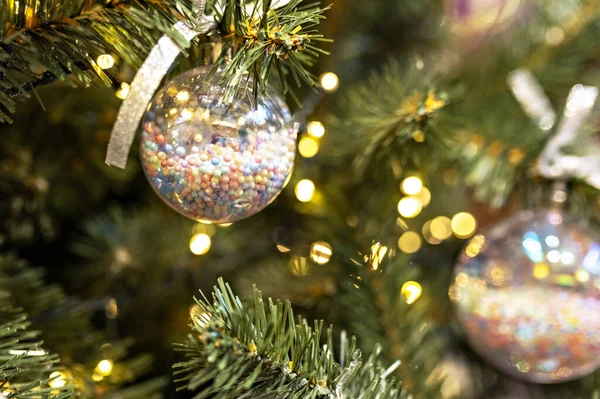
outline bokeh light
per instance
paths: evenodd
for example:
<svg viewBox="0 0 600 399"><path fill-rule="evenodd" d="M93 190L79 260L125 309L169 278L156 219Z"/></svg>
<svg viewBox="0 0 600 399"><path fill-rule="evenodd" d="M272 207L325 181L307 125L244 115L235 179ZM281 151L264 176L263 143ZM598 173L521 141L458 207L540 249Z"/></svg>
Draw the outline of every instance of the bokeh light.
<svg viewBox="0 0 600 399"><path fill-rule="evenodd" d="M315 263L322 265L328 263L332 255L332 249L331 245L324 241L317 241L311 245L310 250L310 259Z"/></svg>
<svg viewBox="0 0 600 399"><path fill-rule="evenodd" d="M100 361L96 367L96 372L102 376L107 377L105 376L109 376L112 373L114 364L111 360L105 359L101 361Z"/></svg>
<svg viewBox="0 0 600 399"><path fill-rule="evenodd" d="M324 125L320 122L316 121L311 121L307 126L307 131L308 135L315 138L319 138L323 137L325 133L325 129Z"/></svg>
<svg viewBox="0 0 600 399"><path fill-rule="evenodd" d="M405 253L410 254L417 252L421 247L421 242L422 244L421 238L417 232L407 231L399 238L398 242L398 246L401 251Z"/></svg>
<svg viewBox="0 0 600 399"><path fill-rule="evenodd" d="M422 205L419 199L415 197L404 197L399 201L398 206L398 211L401 216L407 218L414 218L420 213L422 209Z"/></svg>
<svg viewBox="0 0 600 399"><path fill-rule="evenodd" d="M449 238L452 234L452 229L451 220L447 217L443 216L439 216L432 220L430 226L430 230L431 234L435 239L443 241Z"/></svg>
<svg viewBox="0 0 600 399"><path fill-rule="evenodd" d="M54 380L49 382L49 386L52 388L60 388L65 386L67 382L67 377L64 372L59 371L55 371L51 373L49 377Z"/></svg>
<svg viewBox="0 0 600 399"><path fill-rule="evenodd" d="M116 95L119 99L123 100L127 98L128 95L130 90L130 86L128 83L124 82L122 82L119 89L117 90Z"/></svg>
<svg viewBox="0 0 600 399"><path fill-rule="evenodd" d="M339 79L337 75L335 73L331 72L325 72L327 73L323 73L320 77L320 82L321 86L324 90L328 92L332 92L336 90L339 86Z"/></svg>
<svg viewBox="0 0 600 399"><path fill-rule="evenodd" d="M296 184L295 190L295 194L298 200L302 202L309 202L313 198L315 191L315 186L313 182L307 179L303 179Z"/></svg>
<svg viewBox="0 0 600 399"><path fill-rule="evenodd" d="M203 233L199 233L192 236L189 243L189 247L191 252L196 255L203 255L207 253L210 249L211 245L211 239L208 234Z"/></svg>
<svg viewBox="0 0 600 399"><path fill-rule="evenodd" d="M430 190L426 187L422 187L422 188L417 194L413 195L420 200L423 208L427 207L430 204L431 200L431 194Z"/></svg>
<svg viewBox="0 0 600 399"><path fill-rule="evenodd" d="M319 148L319 144L314 138L306 136L301 139L298 144L298 150L301 156L305 158L311 158L315 156L318 152Z"/></svg>
<svg viewBox="0 0 600 399"><path fill-rule="evenodd" d="M97 65L102 69L104 70L112 68L114 65L115 61L113 56L109 54L103 54L99 56L98 56L96 60Z"/></svg>
<svg viewBox="0 0 600 399"><path fill-rule="evenodd" d="M420 297L422 293L422 287L418 282L414 281L408 281L402 285L401 291L402 295L407 303L408 304L412 304L417 301Z"/></svg>
<svg viewBox="0 0 600 399"><path fill-rule="evenodd" d="M415 176L410 176L403 180L401 184L401 190L404 194L409 195L415 195L421 191L423 187L422 180Z"/></svg>
<svg viewBox="0 0 600 399"><path fill-rule="evenodd" d="M477 225L476 220L470 213L464 212L457 213L452 219L451 225L454 235L460 238L468 238L472 236L475 232Z"/></svg>

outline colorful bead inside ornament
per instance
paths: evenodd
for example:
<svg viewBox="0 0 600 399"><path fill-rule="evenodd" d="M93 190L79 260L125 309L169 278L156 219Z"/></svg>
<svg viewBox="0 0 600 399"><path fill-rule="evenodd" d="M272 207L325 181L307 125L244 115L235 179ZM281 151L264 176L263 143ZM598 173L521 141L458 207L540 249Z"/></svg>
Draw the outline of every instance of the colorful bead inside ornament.
<svg viewBox="0 0 600 399"><path fill-rule="evenodd" d="M600 366L600 258L600 243L596 235L567 220L566 215L560 212L523 212L493 227L486 233L475 236L467 246L455 270L455 280L449 290L450 299L456 304L458 317L470 343L480 355L500 370L531 382L542 383L564 382L589 374Z"/></svg>
<svg viewBox="0 0 600 399"><path fill-rule="evenodd" d="M206 77L211 67L199 67L177 76L155 95L143 119L140 148L142 166L151 185L164 202L180 213L192 219L220 223L237 221L259 212L275 199L288 182L292 171L296 148L296 133L288 107L276 93L270 89L254 103L253 94L240 89L241 94L231 101L223 101L224 88L219 81L219 71L207 81Z"/></svg>

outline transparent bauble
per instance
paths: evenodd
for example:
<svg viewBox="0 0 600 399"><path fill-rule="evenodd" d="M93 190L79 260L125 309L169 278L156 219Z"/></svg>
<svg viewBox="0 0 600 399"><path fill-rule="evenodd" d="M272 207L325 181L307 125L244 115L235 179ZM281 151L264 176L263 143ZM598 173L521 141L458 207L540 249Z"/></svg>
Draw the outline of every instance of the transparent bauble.
<svg viewBox="0 0 600 399"><path fill-rule="evenodd" d="M521 212L471 239L457 264L453 283L449 291L450 299L455 302L458 318L474 350L498 369L530 382L551 383L567 381L589 374L600 366L600 247L598 235L568 220L564 212L547 210L534 212Z"/></svg>
<svg viewBox="0 0 600 399"><path fill-rule="evenodd" d="M253 94L244 87L232 101L223 101L225 88L220 82L220 70L207 81L206 77L211 68L207 66L193 69L176 77L155 94L143 118L140 153L143 169L152 187L164 202L183 215L195 220L217 223L228 223L248 217L263 209L277 197L289 180L292 172L296 148L296 133L288 107L276 93L270 88L254 102Z"/></svg>

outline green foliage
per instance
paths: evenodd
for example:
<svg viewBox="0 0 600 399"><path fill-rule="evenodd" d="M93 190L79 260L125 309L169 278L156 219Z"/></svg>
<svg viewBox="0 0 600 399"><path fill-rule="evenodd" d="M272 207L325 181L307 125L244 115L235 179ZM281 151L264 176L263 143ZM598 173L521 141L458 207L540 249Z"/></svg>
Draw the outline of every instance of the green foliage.
<svg viewBox="0 0 600 399"><path fill-rule="evenodd" d="M400 398L405 397L397 383L388 378L393 368L387 371L382 368L378 359L380 349L376 348L372 356L365 362L353 339L350 343L343 333L340 345L339 363L334 360L332 327L328 329L325 346L321 346L322 322L315 321L312 329L304 318L299 317L297 323L290 302L264 301L261 292L255 289L253 297L246 306L233 293L229 286L219 279L219 287L215 287L211 303L205 296L198 303L199 309L192 313L194 334L190 334L188 343L176 347L186 353L190 360L175 365L176 373L184 376L179 380L186 383L187 389L197 392L195 398L252 398L256 397L273 398L332 398L359 397L367 399L376 398Z"/></svg>
<svg viewBox="0 0 600 399"><path fill-rule="evenodd" d="M60 387L52 387L48 384L54 379L49 377L52 371L56 369L59 361L57 355L49 353L42 348L43 342L39 340L40 333L30 329L30 323L26 315L22 313L21 309L14 307L11 302L10 297L6 291L0 291L0 390L6 398L25 399L25 398L60 399L71 397L72 393L72 387L64 384Z"/></svg>

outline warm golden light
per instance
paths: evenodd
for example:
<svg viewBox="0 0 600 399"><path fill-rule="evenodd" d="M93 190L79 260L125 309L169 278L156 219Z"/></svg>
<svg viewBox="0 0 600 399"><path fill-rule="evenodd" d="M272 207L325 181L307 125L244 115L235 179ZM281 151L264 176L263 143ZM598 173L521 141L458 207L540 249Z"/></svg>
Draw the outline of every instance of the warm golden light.
<svg viewBox="0 0 600 399"><path fill-rule="evenodd" d="M423 208L427 207L430 204L431 200L431 194L430 190L426 187L422 187L422 188L417 194L413 195L420 200Z"/></svg>
<svg viewBox="0 0 600 399"><path fill-rule="evenodd" d="M310 248L310 259L315 263L322 265L328 263L332 255L332 249L331 245L324 241L319 241L312 244Z"/></svg>
<svg viewBox="0 0 600 399"><path fill-rule="evenodd" d="M582 269L579 269L575 274L575 278L580 282L584 283L590 280L590 274L586 271Z"/></svg>
<svg viewBox="0 0 600 399"><path fill-rule="evenodd" d="M208 327L210 323L211 318L211 314L204 309L201 305L197 304L191 305L189 310L190 316L196 325L204 329Z"/></svg>
<svg viewBox="0 0 600 399"><path fill-rule="evenodd" d="M298 200L302 202L309 202L313 198L315 191L315 186L313 182L307 179L303 179L296 184L295 190L295 194Z"/></svg>
<svg viewBox="0 0 600 399"><path fill-rule="evenodd" d="M98 56L96 60L97 65L102 69L104 70L109 69L114 66L115 61L112 55L108 54L103 54L99 56Z"/></svg>
<svg viewBox="0 0 600 399"><path fill-rule="evenodd" d="M105 360L100 361L96 367L96 372L102 376L108 376L112 373L114 364L111 360L103 359Z"/></svg>
<svg viewBox="0 0 600 399"><path fill-rule="evenodd" d="M49 386L52 388L60 388L65 386L67 382L67 377L63 372L59 371L56 371L51 373L49 377L53 380L49 382Z"/></svg>
<svg viewBox="0 0 600 399"><path fill-rule="evenodd" d="M117 303L117 302L114 298L109 300L105 306L105 311L107 318L111 319L115 319L117 318L119 313L119 309Z"/></svg>
<svg viewBox="0 0 600 399"><path fill-rule="evenodd" d="M180 91L179 91L176 96L177 101L181 102L185 102L189 100L190 96L189 92L184 90Z"/></svg>
<svg viewBox="0 0 600 399"><path fill-rule="evenodd" d="M339 79L337 75L335 73L331 72L327 72L323 74L322 74L320 78L320 82L321 86L325 91L332 92L336 90L338 88L339 84Z"/></svg>
<svg viewBox="0 0 600 399"><path fill-rule="evenodd" d="M306 258L302 257L295 256L290 259L289 266L290 272L294 275L299 277L304 276L308 273L308 263Z"/></svg>
<svg viewBox="0 0 600 399"><path fill-rule="evenodd" d="M477 256L483 247L485 243L485 237L482 235L478 235L474 237L473 237L469 243L465 250L466 255L470 257L474 257Z"/></svg>
<svg viewBox="0 0 600 399"><path fill-rule="evenodd" d="M431 221L428 221L423 225L422 230L422 234L425 239L429 244L433 245L437 245L441 243L443 241L436 239L436 238L432 236L431 229Z"/></svg>
<svg viewBox="0 0 600 399"><path fill-rule="evenodd" d="M223 223L218 225L220 227L221 227L225 228L230 226L234 223Z"/></svg>
<svg viewBox="0 0 600 399"><path fill-rule="evenodd" d="M207 234L203 233L199 233L192 236L189 243L189 247L191 252L196 255L203 255L207 253L210 249L211 245L211 238Z"/></svg>
<svg viewBox="0 0 600 399"><path fill-rule="evenodd" d="M323 137L325 133L325 129L324 125L320 122L316 121L311 121L307 126L307 131L308 135L315 138L319 138Z"/></svg>
<svg viewBox="0 0 600 399"><path fill-rule="evenodd" d="M276 247L280 252L285 253L289 253L291 251L290 248L287 247L283 245L277 244Z"/></svg>
<svg viewBox="0 0 600 399"><path fill-rule="evenodd" d="M415 176L411 176L403 180L401 184L401 190L404 194L411 195L415 195L421 191L423 187L423 183L419 178Z"/></svg>
<svg viewBox="0 0 600 399"><path fill-rule="evenodd" d="M402 234L398 241L398 246L401 251L405 253L410 254L417 252L421 247L421 239L418 233L409 231Z"/></svg>
<svg viewBox="0 0 600 399"><path fill-rule="evenodd" d="M388 251L388 247L384 245L379 242L375 242L371 248L371 254L370 256L371 266L373 270L377 270L383 261Z"/></svg>
<svg viewBox="0 0 600 399"><path fill-rule="evenodd" d="M419 199L415 197L404 197L399 201L398 206L398 211L400 215L406 218L414 218L420 213L422 209L422 205Z"/></svg>
<svg viewBox="0 0 600 399"><path fill-rule="evenodd" d="M409 281L404 283L401 289L402 295L408 304L412 304L418 300L422 293L422 289L421 285L417 282L413 281Z"/></svg>
<svg viewBox="0 0 600 399"><path fill-rule="evenodd" d="M432 220L430 226L430 230L431 234L435 239L440 240L444 240L448 238L452 235L452 231L451 220L447 217L441 216Z"/></svg>
<svg viewBox="0 0 600 399"><path fill-rule="evenodd" d="M476 220L470 213L465 212L460 212L453 216L451 223L452 229L455 235L459 238L468 238L473 235L476 229L477 225Z"/></svg>
<svg viewBox="0 0 600 399"><path fill-rule="evenodd" d="M318 152L319 148L319 144L314 138L310 137L303 137L298 144L298 150L301 156L305 158L311 158L315 156Z"/></svg>
<svg viewBox="0 0 600 399"><path fill-rule="evenodd" d="M119 89L117 90L116 95L119 99L123 100L127 98L128 95L130 90L130 86L128 83L124 82L122 82Z"/></svg>

